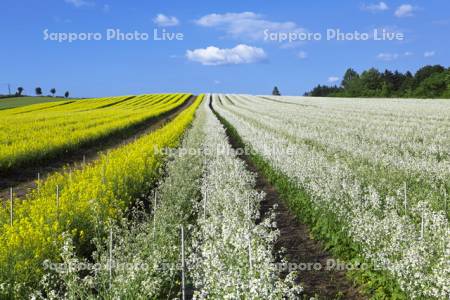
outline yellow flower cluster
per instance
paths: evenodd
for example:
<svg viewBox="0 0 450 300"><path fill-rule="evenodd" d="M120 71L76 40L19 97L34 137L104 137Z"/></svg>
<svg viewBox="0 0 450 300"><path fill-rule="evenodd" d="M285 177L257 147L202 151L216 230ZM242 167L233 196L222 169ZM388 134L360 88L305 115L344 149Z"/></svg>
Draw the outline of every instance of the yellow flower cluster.
<svg viewBox="0 0 450 300"><path fill-rule="evenodd" d="M88 144L115 133L126 129L170 110L182 104L191 95L183 94L126 96L118 97L65 101L37 104L8 110L0 111L0 173L19 168L24 165L44 160L50 160L59 154L66 151L75 151L82 145Z"/></svg>
<svg viewBox="0 0 450 300"><path fill-rule="evenodd" d="M79 255L88 255L93 249L91 239L103 232L109 221L120 216L158 177L160 167L164 162L164 151L154 151L169 147L177 147L183 133L192 120L196 109L204 98L201 94L191 106L162 128L142 137L127 145L102 155L98 160L77 171L56 173L43 182L39 190L35 190L22 201L18 199L14 212L14 222L12 227L7 221L0 225L0 282L5 282L10 286L26 284L27 288L35 288L44 273L43 266L44 260L58 261L60 250L63 244L63 233L70 233L74 239ZM0 208L0 221L8 219L9 210ZM20 294L27 292L21 290Z"/></svg>

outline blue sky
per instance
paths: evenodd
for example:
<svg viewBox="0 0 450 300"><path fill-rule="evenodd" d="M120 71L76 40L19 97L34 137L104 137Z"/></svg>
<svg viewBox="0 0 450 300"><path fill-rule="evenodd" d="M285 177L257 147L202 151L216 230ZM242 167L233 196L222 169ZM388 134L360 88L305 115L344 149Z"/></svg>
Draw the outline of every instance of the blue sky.
<svg viewBox="0 0 450 300"><path fill-rule="evenodd" d="M350 67L359 71L372 67L414 71L425 64L450 65L450 0L410 1L281 1L265 0L189 1L57 0L1 0L0 36L2 43L0 50L0 94L7 94L7 84L25 87L26 93L33 94L35 87L40 86L46 91L55 86L59 95L68 89L73 96L86 97L145 93L176 92L211 92L268 94L276 84L283 94L299 95L317 84L338 83L345 70ZM404 40L384 41L338 41L326 39L327 29L339 29L343 32L372 33L375 28L391 33L404 34ZM44 39L46 28L50 34L61 33L101 33L101 40L62 42ZM149 33L149 41L129 41L106 40L106 29L118 29L122 32ZM322 39L290 42L269 41L263 32L274 34L322 34ZM153 29L173 33L183 33L183 41L153 41Z"/></svg>

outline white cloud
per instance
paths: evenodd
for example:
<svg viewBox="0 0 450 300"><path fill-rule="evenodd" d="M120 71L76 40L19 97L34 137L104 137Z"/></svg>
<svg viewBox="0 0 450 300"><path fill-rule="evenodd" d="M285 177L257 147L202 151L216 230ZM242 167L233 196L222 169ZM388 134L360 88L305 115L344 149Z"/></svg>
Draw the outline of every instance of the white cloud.
<svg viewBox="0 0 450 300"><path fill-rule="evenodd" d="M387 61L391 61L395 60L399 58L399 54L395 53L379 53L377 56L378 59L380 60Z"/></svg>
<svg viewBox="0 0 450 300"><path fill-rule="evenodd" d="M92 6L93 4L94 3L83 0L65 0L66 3L71 4L76 7L79 8L85 6Z"/></svg>
<svg viewBox="0 0 450 300"><path fill-rule="evenodd" d="M380 2L376 4L363 4L362 6L362 10L373 12L378 12L385 11L389 9L388 5L384 2Z"/></svg>
<svg viewBox="0 0 450 300"><path fill-rule="evenodd" d="M214 80L214 84L217 85L218 85L222 82L218 80Z"/></svg>
<svg viewBox="0 0 450 300"><path fill-rule="evenodd" d="M242 13L235 13L217 14L213 13L213 14L206 15L195 21L195 23L201 26L208 27L212 27L229 24L229 23L238 22L244 20L256 20L261 18L261 15L256 14L252 12L246 12Z"/></svg>
<svg viewBox="0 0 450 300"><path fill-rule="evenodd" d="M300 28L295 22L273 22L265 19L262 15L251 12L245 12L241 13L210 14L208 14L195 21L197 25L205 27L212 27L217 28L223 31L232 38L257 41L255 40L264 40L264 31L267 30L272 33L295 33L306 32L305 28Z"/></svg>
<svg viewBox="0 0 450 300"><path fill-rule="evenodd" d="M246 64L259 62L264 60L268 57L265 52L262 48L258 48L242 44L240 44L233 48L229 49L222 49L212 46L206 48L191 50L187 50L186 56L189 60L200 63L204 65L216 66L216 65L239 64Z"/></svg>
<svg viewBox="0 0 450 300"><path fill-rule="evenodd" d="M437 53L434 51L426 51L424 54L424 56L425 58L432 57Z"/></svg>
<svg viewBox="0 0 450 300"><path fill-rule="evenodd" d="M299 59L306 59L308 56L307 52L303 51L300 51L297 56L298 56Z"/></svg>
<svg viewBox="0 0 450 300"><path fill-rule="evenodd" d="M414 15L414 10L415 12L416 8L409 4L403 4L399 6L395 12L395 16L400 18L403 17L410 17Z"/></svg>
<svg viewBox="0 0 450 300"><path fill-rule="evenodd" d="M153 20L153 21L157 26L164 27L176 26L179 25L180 22L179 21L176 17L172 16L167 16L163 14L158 14Z"/></svg>
<svg viewBox="0 0 450 300"><path fill-rule="evenodd" d="M414 54L412 52L408 51L406 52L404 52L404 56L411 56Z"/></svg>
<svg viewBox="0 0 450 300"><path fill-rule="evenodd" d="M106 4L104 4L102 8L103 12L106 13L110 12L110 8L111 9L110 5Z"/></svg>
<svg viewBox="0 0 450 300"><path fill-rule="evenodd" d="M331 76L328 78L328 82L330 83L334 83L338 82L340 78L336 76Z"/></svg>

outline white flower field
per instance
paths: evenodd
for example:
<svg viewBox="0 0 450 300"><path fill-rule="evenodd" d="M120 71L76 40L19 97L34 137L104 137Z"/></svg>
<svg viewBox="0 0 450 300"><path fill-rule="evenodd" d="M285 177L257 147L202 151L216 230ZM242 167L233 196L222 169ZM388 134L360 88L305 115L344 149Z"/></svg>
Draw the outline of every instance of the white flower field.
<svg viewBox="0 0 450 300"><path fill-rule="evenodd" d="M0 298L69 299L278 299L450 299L450 102L445 100L320 98L213 94L195 97L193 103L160 128L137 137L127 144L73 170L67 167L46 178L23 200L12 196L1 209L4 257L0 269ZM87 187L94 190L93 194L74 193L67 199L70 185ZM338 271L327 269L330 261L344 267ZM53 226L29 225L34 220ZM50 207L44 212L40 203ZM52 218L48 209L55 209Z"/></svg>
<svg viewBox="0 0 450 300"><path fill-rule="evenodd" d="M300 188L305 190L309 196L313 217L330 218L334 227L329 227L324 234L337 239L333 246L339 250L339 237L349 238L355 253L377 269L385 272L410 299L450 299L450 232L448 228L450 179L450 102L443 100L408 100L348 99L285 97L265 97L226 95L215 95L213 101L213 106L236 130L244 142L275 170L286 176ZM313 222L319 227L324 221L316 218Z"/></svg>

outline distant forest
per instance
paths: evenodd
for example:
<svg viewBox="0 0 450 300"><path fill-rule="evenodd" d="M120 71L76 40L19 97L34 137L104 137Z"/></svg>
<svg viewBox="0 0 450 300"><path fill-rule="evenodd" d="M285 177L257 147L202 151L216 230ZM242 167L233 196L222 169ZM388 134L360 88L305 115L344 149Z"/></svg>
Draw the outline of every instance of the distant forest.
<svg viewBox="0 0 450 300"><path fill-rule="evenodd" d="M432 66L428 65L418 70L414 75L410 72L402 73L397 71L393 72L388 70L381 72L374 68L364 71L360 74L351 68L346 71L339 86L335 85L333 86L319 85L309 92L305 93L305 96L330 97L377 97L418 98L450 98L450 68L446 68L440 65L436 65Z"/></svg>

